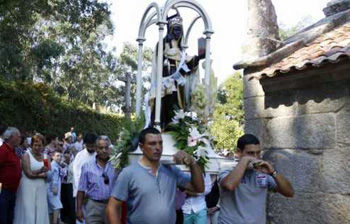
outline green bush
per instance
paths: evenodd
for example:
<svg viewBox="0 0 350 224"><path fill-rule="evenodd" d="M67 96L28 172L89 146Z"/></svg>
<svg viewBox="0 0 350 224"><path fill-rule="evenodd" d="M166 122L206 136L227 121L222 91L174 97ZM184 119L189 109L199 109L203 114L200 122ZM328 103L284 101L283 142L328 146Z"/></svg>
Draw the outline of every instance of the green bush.
<svg viewBox="0 0 350 224"><path fill-rule="evenodd" d="M125 121L123 117L113 114L102 114L95 111L83 104L78 102L70 102L59 97L46 85L42 83L22 82L11 82L0 80L0 124L5 124L9 126L14 126L23 131L31 131L35 130L43 134L56 134L62 137L64 133L70 130L70 127L75 127L76 132L81 132L84 134L90 132L95 133L98 135L102 134L107 135L111 138L114 143Z"/></svg>

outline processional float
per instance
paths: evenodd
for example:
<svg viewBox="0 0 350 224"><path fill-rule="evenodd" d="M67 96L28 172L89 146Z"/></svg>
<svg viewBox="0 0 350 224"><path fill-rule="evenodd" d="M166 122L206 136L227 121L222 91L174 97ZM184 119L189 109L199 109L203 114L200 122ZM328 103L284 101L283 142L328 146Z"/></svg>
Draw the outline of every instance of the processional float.
<svg viewBox="0 0 350 224"><path fill-rule="evenodd" d="M136 117L140 117L142 112L142 78L143 56L143 45L146 40L145 35L148 28L153 25L158 25L158 43L155 52L156 56L154 60L153 65L155 72L151 82L151 88L150 92L143 103L148 104L149 98L153 94L155 104L153 111L152 121L154 126L161 130L161 118L162 96L164 97L164 89L172 79L176 79L177 83L186 81L181 75L178 69L170 77L163 77L164 67L164 48L167 49L166 43L164 40L164 28L180 22L181 18L173 18L170 21L168 15L170 10L175 10L179 15L179 8L185 8L190 9L198 14L191 22L186 32L183 31L183 38L181 42L181 49L186 50L192 28L196 22L202 20L205 28L203 33L206 38L201 41L205 40L205 57L204 66L205 71L204 86L206 98L208 99L212 98L210 85L211 81L210 67L211 69L210 46L211 36L213 33L211 21L207 13L199 3L193 0L169 0L160 8L157 3L152 3L148 6L143 15L141 21L137 40L138 44L138 66L136 96ZM211 144L208 143L200 147L201 152L205 152L205 157L209 159L204 167L207 173L216 173L228 166L232 166L232 161L218 155L214 151ZM176 141L173 136L165 132L162 132L163 142L163 150L162 163L171 163L173 156L179 149L175 147ZM142 155L140 148L133 152L129 152L129 162L134 163L138 161ZM205 107L204 117L208 120L210 112L210 106L208 103ZM146 119L149 124L150 121L150 113L146 107ZM182 55L179 64L184 61L186 56ZM188 169L184 166L178 165L183 170ZM186 65L184 70L188 69ZM178 72L180 75L174 75Z"/></svg>

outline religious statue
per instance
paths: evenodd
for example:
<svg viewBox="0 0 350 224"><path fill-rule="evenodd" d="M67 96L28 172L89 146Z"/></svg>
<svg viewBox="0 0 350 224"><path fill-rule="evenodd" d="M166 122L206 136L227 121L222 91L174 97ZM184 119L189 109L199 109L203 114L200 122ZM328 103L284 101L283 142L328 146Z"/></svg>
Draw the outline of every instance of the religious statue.
<svg viewBox="0 0 350 224"><path fill-rule="evenodd" d="M161 121L160 126L164 129L172 120L176 111L181 109L185 111L189 111L191 106L191 93L199 80L198 68L199 60L205 58L205 52L202 51L201 55L188 56L181 45L183 36L183 32L182 19L178 11L176 14L167 18L168 23L167 26L167 34L163 41L163 65L162 92L161 115ZM157 45L154 58L153 57L152 79L151 94L149 99L151 110L151 126L156 125L154 124L155 114L156 78L157 58Z"/></svg>

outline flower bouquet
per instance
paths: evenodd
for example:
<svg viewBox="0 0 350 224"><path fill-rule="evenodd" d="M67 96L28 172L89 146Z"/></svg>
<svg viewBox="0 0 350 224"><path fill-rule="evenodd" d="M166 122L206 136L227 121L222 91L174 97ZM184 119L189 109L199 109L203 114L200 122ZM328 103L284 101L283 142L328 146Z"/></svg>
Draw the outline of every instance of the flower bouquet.
<svg viewBox="0 0 350 224"><path fill-rule="evenodd" d="M180 150L184 150L187 153L195 158L199 166L204 169L209 160L208 153L206 149L210 144L210 140L209 135L206 134L206 127L201 124L198 120L192 118L189 113L185 114L182 110L178 110L173 120L169 125L169 130L170 128L169 135L170 133L176 142L175 147Z"/></svg>

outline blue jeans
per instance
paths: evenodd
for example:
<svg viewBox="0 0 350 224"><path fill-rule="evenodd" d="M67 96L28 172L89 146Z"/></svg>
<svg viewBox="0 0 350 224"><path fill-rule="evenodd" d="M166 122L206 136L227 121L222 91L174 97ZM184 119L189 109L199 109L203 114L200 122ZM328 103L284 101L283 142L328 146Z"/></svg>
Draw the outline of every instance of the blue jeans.
<svg viewBox="0 0 350 224"><path fill-rule="evenodd" d="M0 223L3 224L11 224L13 223L14 215L14 211L16 199L16 193L11 192L4 189L3 188L0 194Z"/></svg>
<svg viewBox="0 0 350 224"><path fill-rule="evenodd" d="M193 213L190 214L184 214L184 224L206 224L207 222L207 209L204 209L196 213L191 212Z"/></svg>

